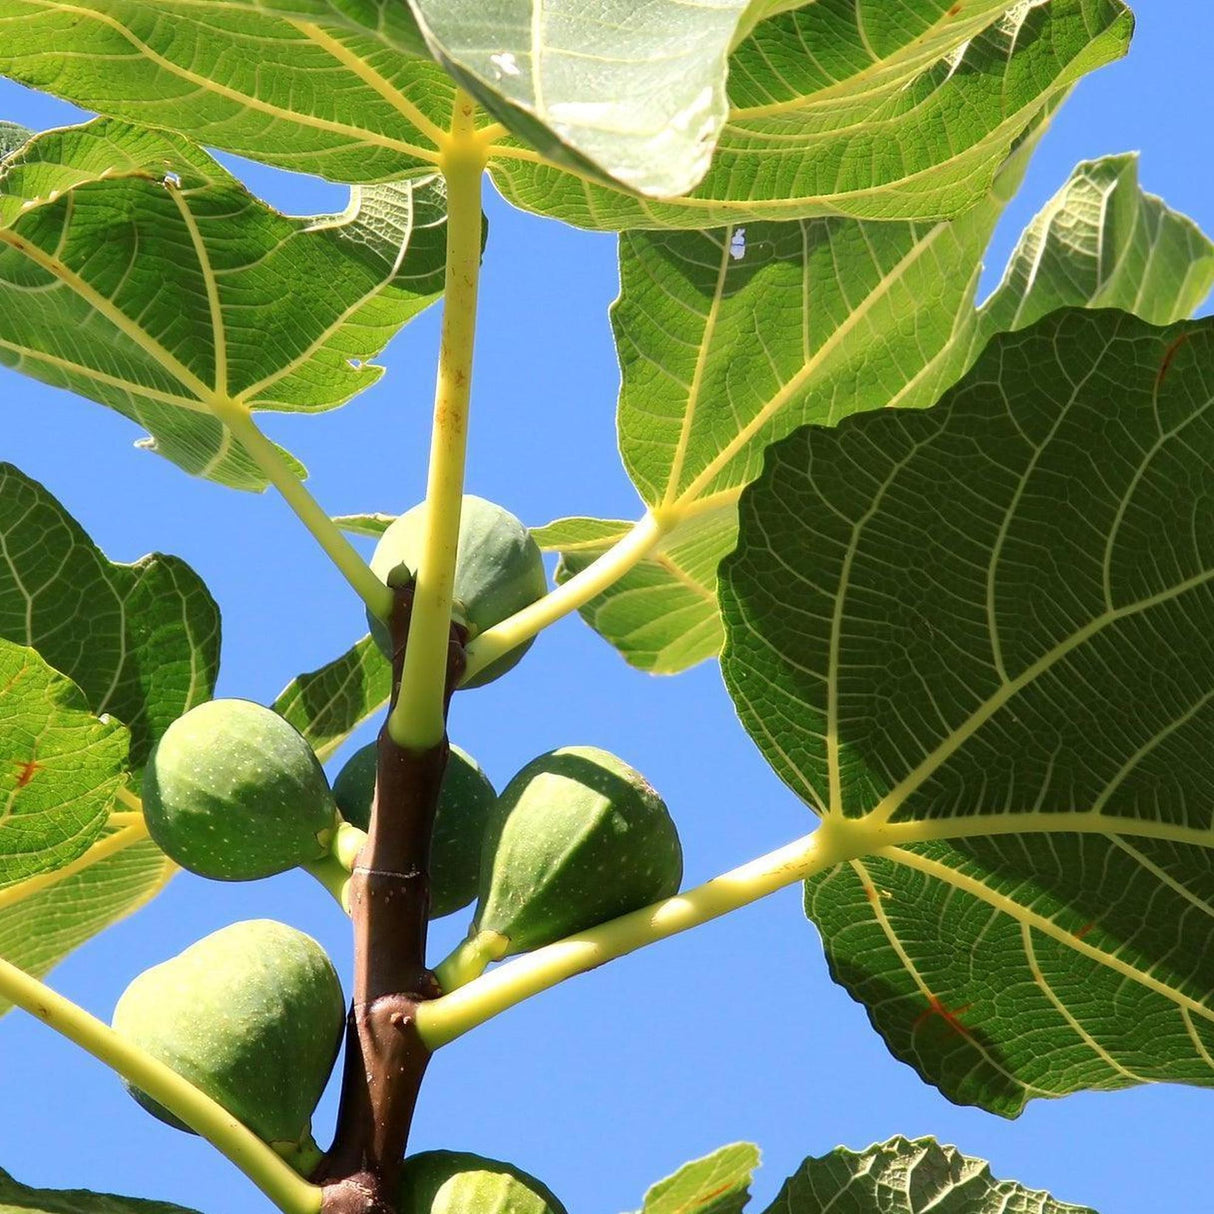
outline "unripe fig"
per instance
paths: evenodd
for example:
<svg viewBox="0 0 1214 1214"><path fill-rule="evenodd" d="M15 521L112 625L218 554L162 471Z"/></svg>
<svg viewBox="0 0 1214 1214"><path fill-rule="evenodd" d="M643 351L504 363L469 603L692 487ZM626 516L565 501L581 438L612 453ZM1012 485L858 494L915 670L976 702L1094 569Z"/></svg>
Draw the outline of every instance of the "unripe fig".
<svg viewBox="0 0 1214 1214"><path fill-rule="evenodd" d="M220 880L248 880L270 876L326 855L337 821L337 808L322 767L306 740L282 717L262 705L239 699L217 699L197 706L170 725L152 752L143 778L143 806L150 835L172 860L194 873Z"/></svg>
<svg viewBox="0 0 1214 1214"><path fill-rule="evenodd" d="M543 596L548 589L541 551L524 524L506 509L479 497L465 494L462 501L454 585L455 615L468 628L470 640ZM371 569L386 582L393 585L402 568L415 574L420 560L425 518L424 502L397 518L382 534L371 562ZM480 671L463 686L479 686L492 681L516 665L532 642L527 640ZM391 657L391 639L385 624L369 616L370 629L385 656Z"/></svg>
<svg viewBox="0 0 1214 1214"><path fill-rule="evenodd" d="M466 906L476 898L482 843L487 822L496 802L496 792L479 765L465 752L452 744L436 812L430 864L431 892L430 918L438 919ZM356 751L334 780L333 792L344 820L364 831L368 830L377 769L377 747L374 742Z"/></svg>
<svg viewBox="0 0 1214 1214"><path fill-rule="evenodd" d="M513 1166L467 1153L444 1151L428 1151L407 1158L404 1166L399 1214L471 1214L482 1211L492 1211L496 1214L566 1214L565 1207L540 1181Z"/></svg>
<svg viewBox="0 0 1214 1214"><path fill-rule="evenodd" d="M505 788L491 817L482 854L478 904L467 942L437 971L444 990L462 984L492 960L537 948L677 893L682 877L682 851L676 829L661 798L639 773L610 753L594 747L566 747L541 756L524 767Z"/></svg>
<svg viewBox="0 0 1214 1214"><path fill-rule="evenodd" d="M289 1159L314 1151L310 1130L311 1117L331 1072L343 1032L345 1004L338 976L322 947L308 935L272 920L251 920L223 928L135 978L119 1000L113 1015L113 1028L208 1094L251 1130ZM187 1127L143 1092L131 1089L136 1100L156 1117L179 1128Z"/></svg>

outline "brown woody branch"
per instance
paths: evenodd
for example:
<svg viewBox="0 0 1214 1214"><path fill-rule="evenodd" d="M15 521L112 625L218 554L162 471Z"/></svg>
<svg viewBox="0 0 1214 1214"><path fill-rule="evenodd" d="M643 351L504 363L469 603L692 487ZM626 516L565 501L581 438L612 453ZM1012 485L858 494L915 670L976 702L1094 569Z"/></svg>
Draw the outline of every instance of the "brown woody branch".
<svg viewBox="0 0 1214 1214"><path fill-rule="evenodd" d="M386 722L378 738L378 770L368 838L350 878L350 902L355 934L355 988L347 1022L346 1053L335 1142L313 1178L324 1186L323 1214L392 1214L396 1206L403 1157L420 1086L431 1054L415 1029L415 1007L441 993L425 961L430 896L429 867L434 820L449 751L446 736L437 746L418 752L405 750L391 738ZM394 648L392 704L398 697L413 594L411 586L397 589L391 627ZM463 672L465 633L453 623L448 651L447 703Z"/></svg>

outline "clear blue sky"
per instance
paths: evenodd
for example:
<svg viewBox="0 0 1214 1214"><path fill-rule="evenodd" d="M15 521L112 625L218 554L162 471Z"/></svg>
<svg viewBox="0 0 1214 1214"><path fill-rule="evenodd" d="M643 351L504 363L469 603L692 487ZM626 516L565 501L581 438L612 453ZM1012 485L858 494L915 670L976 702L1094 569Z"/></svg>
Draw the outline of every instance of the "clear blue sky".
<svg viewBox="0 0 1214 1214"><path fill-rule="evenodd" d="M817 940L792 889L736 916L564 985L443 1051L432 1066L417 1118L414 1146L469 1149L511 1160L543 1177L576 1214L635 1211L646 1187L687 1160L734 1140L755 1140L765 1152L755 1195L765 1202L804 1156L902 1134L936 1134L1012 1177L1109 1214L1211 1209L1208 1136L1214 1093L1169 1086L1035 1104L1015 1123L951 1105L888 1055L858 1006L829 980ZM362 633L362 611L278 498L238 494L190 479L166 462L132 448L138 432L116 415L0 370L4 431L0 455L48 485L114 559L132 560L153 549L181 554L206 580L225 612L221 693L269 700L293 674L331 659ZM491 238L486 257L468 486L536 524L569 513L632 518L639 508L613 447L617 372L605 310L618 289L613 241L512 212L488 195ZM805 832L808 813L770 772L738 726L714 664L666 681L633 672L575 618L549 631L509 680L457 697L451 731L500 785L531 756L560 744L601 744L638 766L665 795L682 829L690 881L698 881ZM212 1214L242 1214L269 1208L248 1183L207 1147L146 1117L110 1074L24 1015L0 1020L0 1164L28 1183L115 1191L173 1200ZM1214 232L1214 7L1198 0L1140 0L1139 32L1129 59L1084 82L1053 126L992 250L987 273L996 276L1019 229L1082 158L1140 148L1144 184ZM332 512L403 510L421 497L438 314L415 322L389 349L385 380L346 409L316 418L270 418L265 427L310 465L312 490ZM348 926L318 886L296 874L253 885L214 885L183 875L157 902L79 952L53 974L57 987L105 1018L129 978L218 927L245 917L276 916L317 935L349 974ZM295 213L327 209L343 197L334 187L241 164L246 180L276 204ZM36 128L71 120L70 108L0 82L0 116ZM434 931L436 957L466 926L460 914ZM318 1138L327 1136L332 1096L318 1113Z"/></svg>

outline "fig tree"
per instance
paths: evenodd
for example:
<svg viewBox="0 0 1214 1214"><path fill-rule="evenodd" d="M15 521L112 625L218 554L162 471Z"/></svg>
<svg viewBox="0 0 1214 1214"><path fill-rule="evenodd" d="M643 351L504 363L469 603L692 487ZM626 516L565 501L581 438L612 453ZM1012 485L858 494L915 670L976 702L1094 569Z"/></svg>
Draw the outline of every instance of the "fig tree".
<svg viewBox="0 0 1214 1214"><path fill-rule="evenodd" d="M676 828L662 799L637 771L612 754L594 747L565 747L538 757L522 769L506 786L490 819L482 852L478 904L467 940L437 972L444 989L453 989L478 973L493 959L537 948L677 893L682 877L682 851Z"/></svg>
<svg viewBox="0 0 1214 1214"><path fill-rule="evenodd" d="M509 511L478 496L464 495L462 502L454 585L455 615L468 628L470 640L543 596L548 589L541 551L525 525ZM381 536L370 564L375 574L392 585L404 574L417 572L423 540L425 503L412 508L393 522ZM463 686L480 686L497 678L517 664L531 643L529 639L481 670ZM372 633L384 654L391 658L391 639L385 624L369 616Z"/></svg>
<svg viewBox="0 0 1214 1214"><path fill-rule="evenodd" d="M446 916L470 904L477 894L481 847L487 821L496 801L496 792L479 765L465 752L452 744L438 803L431 849L431 919ZM377 748L374 742L356 751L334 780L333 790L339 810L347 822L368 831L377 769Z"/></svg>
<svg viewBox="0 0 1214 1214"><path fill-rule="evenodd" d="M337 821L337 808L322 767L306 740L282 717L262 705L239 699L217 699L197 706L170 725L152 752L143 778L143 807L150 835L172 860L194 873L220 880L248 880L270 876L326 855Z"/></svg>
<svg viewBox="0 0 1214 1214"><path fill-rule="evenodd" d="M310 1131L311 1117L332 1069L344 1029L345 1004L338 975L320 944L294 928L269 920L251 920L225 927L133 979L114 1009L113 1028L204 1091L267 1143L291 1160L306 1160L315 1150ZM142 1092L132 1089L133 1097L154 1116L179 1128L186 1128L173 1115Z"/></svg>
<svg viewBox="0 0 1214 1214"><path fill-rule="evenodd" d="M467 1214L471 1211L492 1211L496 1214L566 1214L565 1207L540 1181L513 1166L467 1153L444 1151L426 1151L405 1160L399 1214Z"/></svg>

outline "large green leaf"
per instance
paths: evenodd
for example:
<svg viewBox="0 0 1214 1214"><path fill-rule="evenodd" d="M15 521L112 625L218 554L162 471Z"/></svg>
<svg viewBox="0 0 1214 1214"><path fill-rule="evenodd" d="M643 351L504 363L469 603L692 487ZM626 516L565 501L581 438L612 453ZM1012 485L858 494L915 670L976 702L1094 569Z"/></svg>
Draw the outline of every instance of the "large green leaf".
<svg viewBox="0 0 1214 1214"><path fill-rule="evenodd" d="M1011 147L1060 93L1084 74L1126 52L1133 22L1121 0L1056 0L1032 4L983 0L958 6L947 0L904 0L891 10L887 0L817 0L763 20L735 50L729 64L729 110L706 176L687 198L642 198L607 189L585 175L556 169L531 147L499 144L491 150L490 169L499 189L516 204L593 229L704 228L731 223L830 215L889 220L934 219L958 214L983 198ZM665 148L669 137L645 145L647 163ZM535 0L516 0L510 9L539 9ZM627 104L653 105L646 94ZM646 14L666 7L647 5Z"/></svg>
<svg viewBox="0 0 1214 1214"><path fill-rule="evenodd" d="M652 1186L646 1194L642 1214L740 1214L750 1198L749 1186L754 1172L759 1164L760 1153L757 1147L748 1143L738 1143L722 1148L706 1157L687 1164L670 1177Z"/></svg>
<svg viewBox="0 0 1214 1214"><path fill-rule="evenodd" d="M116 795L125 778L129 733L114 719L94 716L78 687L28 647L0 640L0 829L0 888L63 865L78 857L102 831Z"/></svg>
<svg viewBox="0 0 1214 1214"><path fill-rule="evenodd" d="M807 427L770 449L765 474L742 499L738 549L720 570L727 637L722 670L743 722L777 772L824 819L821 854L842 860L807 883L807 908L821 929L834 975L862 1002L892 1051L951 1098L1013 1117L1029 1098L1166 1080L1214 1085L1214 956L1207 945L1214 903L1213 759L1214 697L1214 320L1157 328L1122 313L1069 310L992 342L962 383L931 411L885 411L849 419L836 429Z"/></svg>
<svg viewBox="0 0 1214 1214"><path fill-rule="evenodd" d="M140 768L156 739L179 715L212 696L221 651L219 610L200 578L181 559L155 554L129 565L110 562L53 496L10 464L0 464L0 639L31 647L82 690L94 715L113 714L130 729L130 764Z"/></svg>
<svg viewBox="0 0 1214 1214"><path fill-rule="evenodd" d="M1158 323L1187 317L1214 284L1214 247L1191 222L1139 188L1136 157L1118 156L1082 164L1026 230L1001 284L980 310L974 304L982 252L1030 149L1026 144L983 206L958 220L932 225L871 224L834 220L750 225L707 233L627 233L621 240L621 297L612 314L623 372L619 417L623 457L647 505L660 512L670 529L651 558L586 607L583 615L632 662L646 669L671 673L718 652L721 640L714 570L736 542L736 497L759 470L765 445L806 422L833 424L850 413L887 406L926 407L962 375L995 332L1020 329L1061 305L1124 308ZM563 552L558 578L577 572L620 534L622 524L584 520L544 534L547 546Z"/></svg>
<svg viewBox="0 0 1214 1214"><path fill-rule="evenodd" d="M639 6L634 0L603 0L595 5L559 4L538 0L410 0L433 53L479 102L549 161L570 168L580 175L609 178L641 194L664 197L686 194L703 178L728 111L725 83L728 52L747 0L656 0Z"/></svg>
<svg viewBox="0 0 1214 1214"><path fill-rule="evenodd" d="M0 1169L0 1214L193 1214L185 1208L161 1202L103 1194L82 1190L38 1190L23 1185Z"/></svg>
<svg viewBox="0 0 1214 1214"><path fill-rule="evenodd" d="M1028 1189L1015 1182L995 1180L985 1162L962 1154L954 1147L941 1145L929 1137L913 1140L897 1137L859 1152L839 1148L824 1157L808 1160L785 1184L766 1214L1021 1214L1095 1214L1091 1209L1057 1202L1047 1193Z"/></svg>
<svg viewBox="0 0 1214 1214"><path fill-rule="evenodd" d="M817 0L813 3L655 0L645 5L613 0L592 7L525 0L412 0L430 49L488 110L475 120L489 131L491 169L502 192L518 204L595 228L702 227L733 221L821 215L917 219L956 215L981 198L1009 149L1057 94L1087 72L1125 52L1132 22L1121 0L1057 0L1033 5L1005 0L903 0L892 14L884 0ZM244 0L202 5L195 0L0 0L0 72L102 113L189 135L204 144L338 180L368 182L423 175L436 167L450 124L455 82L430 58L420 58L419 31L405 5L371 0Z"/></svg>
<svg viewBox="0 0 1214 1214"><path fill-rule="evenodd" d="M105 832L84 855L64 867L0 891L0 956L33 975L41 978L73 950L154 898L164 887L177 869L136 825ZM11 1006L0 1000L0 1014Z"/></svg>
<svg viewBox="0 0 1214 1214"><path fill-rule="evenodd" d="M405 0L226 0L223 4L181 0L0 0L0 74L75 102L92 111L190 135L201 143L291 169L349 182L373 182L432 172L436 159L434 121L446 128L455 85L434 62L412 56L426 54Z"/></svg>
<svg viewBox="0 0 1214 1214"><path fill-rule="evenodd" d="M40 136L0 164L0 361L112 407L149 430L153 448L191 472L242 488L263 489L266 479L213 413L234 401L252 409L314 411L337 407L377 380L381 369L369 364L396 330L441 293L445 247L445 214L442 185L432 180L357 190L351 207L341 216L287 219L253 197L215 161L186 140L107 120Z"/></svg>
<svg viewBox="0 0 1214 1214"><path fill-rule="evenodd" d="M391 692L391 668L370 636L359 641L352 649L318 670L298 676L285 687L273 704L273 708L301 732L323 761L329 758L356 728L386 704Z"/></svg>

